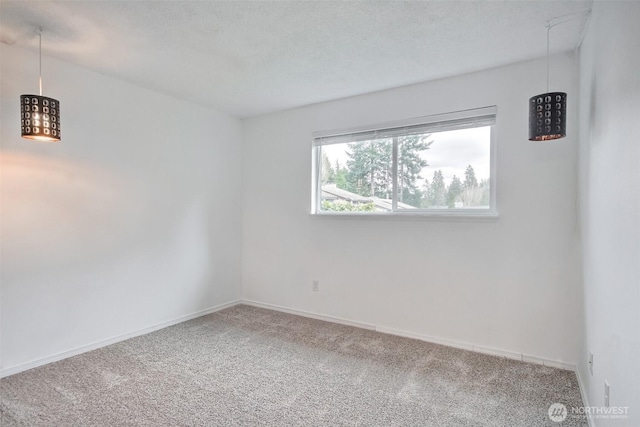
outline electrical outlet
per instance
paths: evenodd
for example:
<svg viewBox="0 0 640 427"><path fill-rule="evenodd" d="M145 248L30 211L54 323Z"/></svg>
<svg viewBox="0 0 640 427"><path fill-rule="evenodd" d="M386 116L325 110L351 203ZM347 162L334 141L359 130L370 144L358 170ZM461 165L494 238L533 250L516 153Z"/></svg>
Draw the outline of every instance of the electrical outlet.
<svg viewBox="0 0 640 427"><path fill-rule="evenodd" d="M594 358L593 353L590 352L589 355L589 362L588 360L590 372L591 376L593 376L593 366Z"/></svg>
<svg viewBox="0 0 640 427"><path fill-rule="evenodd" d="M608 382L606 380L604 383L604 406L608 408L609 406L610 408L610 386Z"/></svg>
<svg viewBox="0 0 640 427"><path fill-rule="evenodd" d="M313 280L312 285L312 290L315 291L319 291L319 280Z"/></svg>

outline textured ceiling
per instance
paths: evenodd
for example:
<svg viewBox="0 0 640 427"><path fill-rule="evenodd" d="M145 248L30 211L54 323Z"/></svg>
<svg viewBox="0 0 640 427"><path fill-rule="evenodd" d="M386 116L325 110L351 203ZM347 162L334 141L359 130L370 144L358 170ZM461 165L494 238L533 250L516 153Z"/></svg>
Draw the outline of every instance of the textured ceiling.
<svg viewBox="0 0 640 427"><path fill-rule="evenodd" d="M37 50L36 27L43 26L43 54L62 59L74 64L148 88L243 117L450 76L544 56L546 51L546 21L566 15L582 15L551 30L552 53L573 50L579 42L591 1L281 1L1 1L0 6L0 42Z"/></svg>

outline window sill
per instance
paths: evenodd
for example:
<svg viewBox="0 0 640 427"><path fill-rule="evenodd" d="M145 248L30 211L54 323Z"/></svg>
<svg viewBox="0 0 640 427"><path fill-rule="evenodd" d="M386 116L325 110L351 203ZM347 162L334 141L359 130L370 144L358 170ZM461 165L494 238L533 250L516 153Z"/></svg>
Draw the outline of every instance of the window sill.
<svg viewBox="0 0 640 427"><path fill-rule="evenodd" d="M455 212L398 212L386 212L370 213L348 212L333 212L311 213L311 218L326 219L375 220L415 220L438 221L463 222L491 222L499 220L499 214L494 211L486 211L480 212L470 211L459 211Z"/></svg>

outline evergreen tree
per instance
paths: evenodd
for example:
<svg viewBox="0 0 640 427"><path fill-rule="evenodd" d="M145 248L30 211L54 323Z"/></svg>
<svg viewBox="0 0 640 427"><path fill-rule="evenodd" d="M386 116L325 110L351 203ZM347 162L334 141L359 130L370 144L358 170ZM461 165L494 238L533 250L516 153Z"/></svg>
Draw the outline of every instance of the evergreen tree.
<svg viewBox="0 0 640 427"><path fill-rule="evenodd" d="M446 190L442 172L440 169L434 172L431 184L429 189L428 202L429 207L441 207L446 205Z"/></svg>
<svg viewBox="0 0 640 427"><path fill-rule="evenodd" d="M476 207L482 205L483 189L478 185L473 168L469 165L465 172L465 181L463 185L463 190L461 194L460 198L464 207Z"/></svg>
<svg viewBox="0 0 640 427"><path fill-rule="evenodd" d="M323 150L322 154L321 177L321 182L323 185L329 183L335 183L335 171L332 166L326 153Z"/></svg>
<svg viewBox="0 0 640 427"><path fill-rule="evenodd" d="M392 187L391 179L392 145L390 139L383 139L349 144L347 154L349 158L347 162L348 173L347 174L348 190L357 194L364 196L374 196L384 198L390 198Z"/></svg>
<svg viewBox="0 0 640 427"><path fill-rule="evenodd" d="M465 171L465 180L460 198L464 206L467 207L488 206L490 203L489 199L490 197L490 183L488 179L482 179L479 185L472 166L469 164Z"/></svg>
<svg viewBox="0 0 640 427"><path fill-rule="evenodd" d="M421 192L422 194L420 206L422 208L426 208L430 207L430 188L431 188L429 180L425 178L424 181Z"/></svg>
<svg viewBox="0 0 640 427"><path fill-rule="evenodd" d="M448 208L455 208L455 203L459 197L462 192L462 184L459 178L455 175L454 175L450 184L447 190L447 195L446 199Z"/></svg>
<svg viewBox="0 0 640 427"><path fill-rule="evenodd" d="M423 193L416 185L417 180L421 179L420 172L428 163L420 156L421 152L428 149L432 142L427 140L430 134L396 137L348 144L346 170L346 189L362 196L373 196L387 199L391 198L393 186L392 168L393 158L393 143L398 142L398 200L419 208ZM335 179L338 187L344 188L337 182L341 181L341 170L336 166Z"/></svg>
<svg viewBox="0 0 640 427"><path fill-rule="evenodd" d="M465 180L463 185L465 189L472 188L474 188L478 186L478 184L473 167L469 164L465 171Z"/></svg>
<svg viewBox="0 0 640 427"><path fill-rule="evenodd" d="M482 193L480 204L483 206L489 206L490 204L490 183L489 179L484 179L480 181L480 183L479 188L480 186Z"/></svg>
<svg viewBox="0 0 640 427"><path fill-rule="evenodd" d="M399 202L407 203L413 206L419 207L423 194L416 185L416 181L421 178L420 173L423 168L429 164L420 156L421 151L428 150L433 141L427 141L431 134L425 134L423 135L414 135L398 137L398 174Z"/></svg>
<svg viewBox="0 0 640 427"><path fill-rule="evenodd" d="M336 187L341 189L348 190L347 175L347 170L346 168L341 166L337 159L336 161L335 172L335 179Z"/></svg>

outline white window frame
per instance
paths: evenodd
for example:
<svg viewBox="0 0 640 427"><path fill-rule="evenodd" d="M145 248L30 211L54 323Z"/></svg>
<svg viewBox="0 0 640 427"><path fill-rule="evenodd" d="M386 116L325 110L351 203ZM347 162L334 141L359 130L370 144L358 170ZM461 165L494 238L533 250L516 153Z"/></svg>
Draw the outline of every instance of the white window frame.
<svg viewBox="0 0 640 427"><path fill-rule="evenodd" d="M379 124L345 129L313 132L312 151L312 186L311 215L318 217L409 217L434 218L486 218L490 219L498 217L496 198L497 164L496 156L497 152L496 136L497 106L480 108L470 109ZM393 151L392 172L393 176L392 199L392 211L386 212L347 212L321 211L321 196L320 163L321 147L329 140L334 144L345 142L353 142L355 134L367 134L374 135L378 132L391 132L395 130L400 131L407 128L419 128L426 133L470 127L474 124L489 123L491 127L490 148L490 204L488 209L468 208L430 209L419 208L413 209L397 209L398 184L397 179L397 166L398 146L397 142L393 142Z"/></svg>

